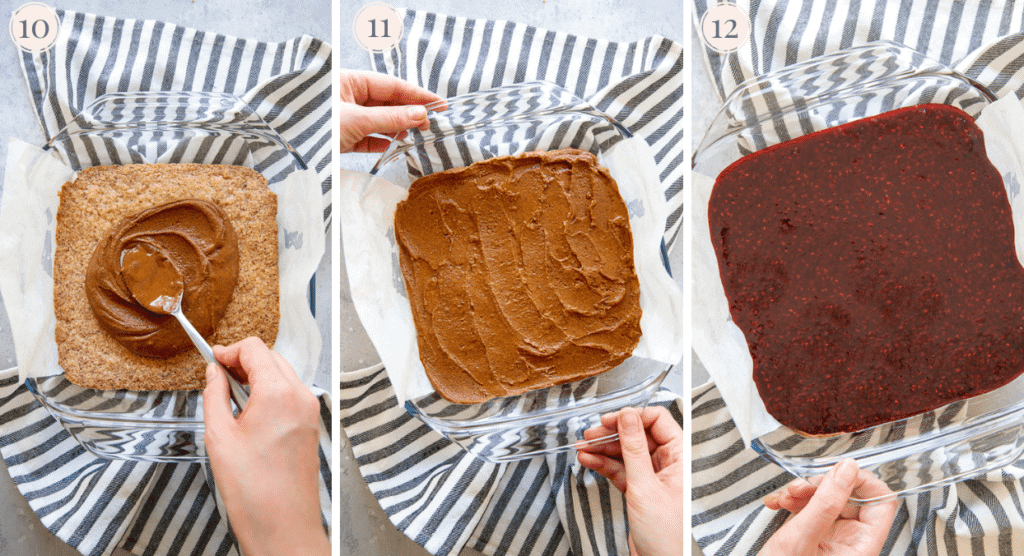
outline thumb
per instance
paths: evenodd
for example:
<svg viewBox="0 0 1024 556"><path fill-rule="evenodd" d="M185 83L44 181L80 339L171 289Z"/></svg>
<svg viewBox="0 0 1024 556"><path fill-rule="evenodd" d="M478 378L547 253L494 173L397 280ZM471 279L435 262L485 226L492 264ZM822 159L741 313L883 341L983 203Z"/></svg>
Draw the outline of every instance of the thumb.
<svg viewBox="0 0 1024 556"><path fill-rule="evenodd" d="M792 520L800 530L804 530L812 536L815 543L832 525L840 516L854 490L859 471L856 463L851 459L845 459L835 466L826 474L809 502Z"/></svg>
<svg viewBox="0 0 1024 556"><path fill-rule="evenodd" d="M234 417L231 405L229 388L227 378L217 366L211 363L206 367L206 385L203 395L203 404L204 420L208 428L221 428L225 423L234 423Z"/></svg>
<svg viewBox="0 0 1024 556"><path fill-rule="evenodd" d="M409 105L407 106L393 106L359 107L355 123L364 136L374 133L387 134L395 133L418 127L426 122L427 116L427 109L421 105Z"/></svg>
<svg viewBox="0 0 1024 556"><path fill-rule="evenodd" d="M632 408L625 408L618 414L617 427L626 477L627 491L634 487L643 488L643 486L655 480L655 473L649 450L646 436L639 413Z"/></svg>

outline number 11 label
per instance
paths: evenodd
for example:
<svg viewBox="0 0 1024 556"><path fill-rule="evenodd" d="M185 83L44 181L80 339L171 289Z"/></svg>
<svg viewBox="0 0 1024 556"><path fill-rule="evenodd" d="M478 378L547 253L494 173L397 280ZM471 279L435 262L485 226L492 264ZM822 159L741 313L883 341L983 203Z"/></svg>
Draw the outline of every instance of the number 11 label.
<svg viewBox="0 0 1024 556"><path fill-rule="evenodd" d="M357 42L365 49L372 52L387 52L396 46L401 38L403 29L403 21L396 10L389 5L379 2L365 5L356 16L353 25L353 34Z"/></svg>

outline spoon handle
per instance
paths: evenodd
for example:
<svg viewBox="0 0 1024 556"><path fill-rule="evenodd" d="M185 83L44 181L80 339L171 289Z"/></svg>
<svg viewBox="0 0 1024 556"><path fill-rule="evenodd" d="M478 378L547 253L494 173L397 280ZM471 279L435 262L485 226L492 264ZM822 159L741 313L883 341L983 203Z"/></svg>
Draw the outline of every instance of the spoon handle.
<svg viewBox="0 0 1024 556"><path fill-rule="evenodd" d="M212 351L212 348L184 315L179 306L179 308L171 313L179 322L203 358L208 363L212 363L218 366L228 379L231 397L240 410L244 409L249 396L243 387L225 367L217 361Z"/></svg>

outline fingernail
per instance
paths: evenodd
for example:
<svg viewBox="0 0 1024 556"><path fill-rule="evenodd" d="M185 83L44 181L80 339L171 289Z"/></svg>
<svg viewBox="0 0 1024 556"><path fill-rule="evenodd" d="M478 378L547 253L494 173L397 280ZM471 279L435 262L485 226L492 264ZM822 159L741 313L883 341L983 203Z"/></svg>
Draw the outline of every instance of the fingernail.
<svg viewBox="0 0 1024 556"><path fill-rule="evenodd" d="M848 458L843 460L834 468L835 478L836 481L842 484L852 484L855 480L858 473L859 469L856 463L853 459Z"/></svg>
<svg viewBox="0 0 1024 556"><path fill-rule="evenodd" d="M208 383L212 381L216 376L217 368L213 363L209 363L206 368L205 378Z"/></svg>
<svg viewBox="0 0 1024 556"><path fill-rule="evenodd" d="M425 107L420 105L407 106L407 114L410 119L417 122L425 120L427 117L427 111Z"/></svg>
<svg viewBox="0 0 1024 556"><path fill-rule="evenodd" d="M764 497L763 502L763 504L767 506L775 502L778 497L778 494L774 493L773 493Z"/></svg>
<svg viewBox="0 0 1024 556"><path fill-rule="evenodd" d="M639 433L642 429L642 424L639 416L636 411L630 408L626 408L621 411L619 418L619 425L624 433Z"/></svg>

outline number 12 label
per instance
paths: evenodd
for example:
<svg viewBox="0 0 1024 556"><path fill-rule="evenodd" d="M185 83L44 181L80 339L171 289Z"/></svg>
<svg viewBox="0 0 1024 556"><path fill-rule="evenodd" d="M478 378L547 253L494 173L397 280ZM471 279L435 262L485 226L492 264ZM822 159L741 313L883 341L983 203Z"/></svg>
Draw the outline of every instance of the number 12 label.
<svg viewBox="0 0 1024 556"><path fill-rule="evenodd" d="M700 27L701 37L704 43L711 49L721 53L729 53L737 50L748 40L750 33L750 25L748 16L743 9L732 3L723 3L712 6L703 16Z"/></svg>

